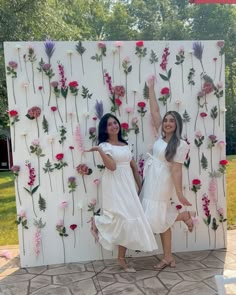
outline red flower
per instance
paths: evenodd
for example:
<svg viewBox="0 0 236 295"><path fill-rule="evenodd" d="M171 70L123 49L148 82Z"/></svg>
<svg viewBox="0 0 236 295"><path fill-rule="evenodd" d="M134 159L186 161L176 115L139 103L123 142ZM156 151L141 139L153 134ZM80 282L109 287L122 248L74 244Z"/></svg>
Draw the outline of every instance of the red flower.
<svg viewBox="0 0 236 295"><path fill-rule="evenodd" d="M91 118L95 121L97 120L97 117L95 117Z"/></svg>
<svg viewBox="0 0 236 295"><path fill-rule="evenodd" d="M79 85L77 81L73 81L69 83L69 87L75 88L73 87L78 87Z"/></svg>
<svg viewBox="0 0 236 295"><path fill-rule="evenodd" d="M222 160L218 163L222 166L226 166L228 163L228 161L226 160Z"/></svg>
<svg viewBox="0 0 236 295"><path fill-rule="evenodd" d="M136 46L139 47L143 47L144 45L144 41L140 40L138 41L136 41Z"/></svg>
<svg viewBox="0 0 236 295"><path fill-rule="evenodd" d="M15 110L10 110L9 113L10 117L14 117L18 115L18 112Z"/></svg>
<svg viewBox="0 0 236 295"><path fill-rule="evenodd" d="M115 104L119 106L123 103L122 102L118 97L116 100L115 98Z"/></svg>
<svg viewBox="0 0 236 295"><path fill-rule="evenodd" d="M56 155L56 159L59 161L60 161L64 158L64 154L62 153L60 153Z"/></svg>
<svg viewBox="0 0 236 295"><path fill-rule="evenodd" d="M182 205L176 205L176 209L178 210L182 209Z"/></svg>
<svg viewBox="0 0 236 295"><path fill-rule="evenodd" d="M170 91L168 87L165 87L161 89L161 94L164 95L169 95Z"/></svg>
<svg viewBox="0 0 236 295"><path fill-rule="evenodd" d="M125 89L124 86L120 85L122 86L116 86L114 87L114 91L115 95L119 96L120 97L124 97L125 93Z"/></svg>
<svg viewBox="0 0 236 295"><path fill-rule="evenodd" d="M206 93L204 94L209 94L214 91L214 87L213 87L212 83L208 82L204 82L203 87L203 89L202 90Z"/></svg>
<svg viewBox="0 0 236 295"><path fill-rule="evenodd" d="M216 63L217 59L216 56L215 58L214 56L213 61L215 61Z"/></svg>
<svg viewBox="0 0 236 295"><path fill-rule="evenodd" d="M202 182L198 179L193 179L192 182L193 185L200 185L201 183Z"/></svg>
<svg viewBox="0 0 236 295"><path fill-rule="evenodd" d="M75 230L77 227L77 225L75 224L71 224L70 227L71 230Z"/></svg>
<svg viewBox="0 0 236 295"><path fill-rule="evenodd" d="M38 90L41 91L43 88L43 86L38 86Z"/></svg>
<svg viewBox="0 0 236 295"><path fill-rule="evenodd" d="M51 109L51 111L55 112L57 109L57 107L56 106L52 106Z"/></svg>
<svg viewBox="0 0 236 295"><path fill-rule="evenodd" d="M73 146L69 146L69 149L72 150L75 148Z"/></svg>
<svg viewBox="0 0 236 295"><path fill-rule="evenodd" d="M106 48L106 44L102 41L99 41L98 43L98 47L101 48Z"/></svg>
<svg viewBox="0 0 236 295"><path fill-rule="evenodd" d="M145 108L146 104L145 102L138 102L137 106L141 108Z"/></svg>
<svg viewBox="0 0 236 295"><path fill-rule="evenodd" d="M40 108L35 106L35 107L30 108L28 111L28 115L32 118L38 118L39 117L41 113L41 109Z"/></svg>
<svg viewBox="0 0 236 295"><path fill-rule="evenodd" d="M128 123L122 123L121 126L123 129L128 130L129 128L129 127Z"/></svg>
<svg viewBox="0 0 236 295"><path fill-rule="evenodd" d="M207 117L207 113L203 112L202 113L201 111L200 116L203 118Z"/></svg>

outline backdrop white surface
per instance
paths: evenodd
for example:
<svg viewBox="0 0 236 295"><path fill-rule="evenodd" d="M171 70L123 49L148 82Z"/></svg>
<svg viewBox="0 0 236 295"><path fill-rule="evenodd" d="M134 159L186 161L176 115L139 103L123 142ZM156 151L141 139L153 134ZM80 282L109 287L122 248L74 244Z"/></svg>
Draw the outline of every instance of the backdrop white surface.
<svg viewBox="0 0 236 295"><path fill-rule="evenodd" d="M95 120L96 114L95 108L96 100L103 102L104 113L109 112L112 106L107 83L103 81L102 69L111 76L112 87L122 85L126 89L127 97L120 98L122 103L116 114L121 123L128 123L132 129L132 118L137 117L139 132L136 136L133 130L128 131L128 142L133 145L135 158L138 162L142 154L144 160L146 152L150 152L155 136L151 125L149 105L143 94L145 83L149 75L157 74L156 93L157 99L162 96L160 92L165 87L171 88L172 97L167 100L167 110L177 110L182 116L186 110L190 120L184 124L183 136L187 136L191 148L189 169L183 168L185 194L192 203L193 211L198 206L199 215L194 232L190 234L185 231L184 224L175 223L173 233L173 251L189 251L224 247L226 223L220 223L217 209L222 208L226 215L226 197L223 192L224 188L224 174L218 172L220 160L225 159L225 150L224 146L225 134L224 124L225 116L224 94L218 101L214 91L206 95L207 107L200 107L199 112L204 112L208 115L203 119L198 113L198 95L204 85L201 62L193 54L193 41L145 41L141 51L146 47L146 55L139 58L136 53L136 41L127 41L120 43L105 41L106 55L99 61L90 58L95 55L99 58L101 51L97 42L81 42L85 50L82 56L76 51L77 42L55 42L55 50L50 60L45 52L44 42L4 42L6 68L12 60L17 63L15 79L11 75L7 75L9 110L16 110L20 120L11 126L11 135L15 137L15 150L13 154L14 165L19 165L20 169L16 184L16 199L18 216L25 210L28 229L23 229L22 224L18 224L19 232L21 267L68 262L72 262L115 257L116 253L105 251L95 242L89 231L92 212L88 210L88 205L92 199L96 199L98 189L98 199L96 210L101 207L101 194L99 185L94 184L94 180L102 178L102 172L95 166L103 163L95 153L95 164L91 153L82 155L75 137L75 130L78 125L74 98L69 89L66 100L61 94L57 100L63 123L60 120L58 111L52 112L51 107L56 105L54 90L50 83L57 80L59 91L61 86L58 63L63 64L67 87L70 81L77 81L79 85L76 99L83 145L86 148L92 145L88 128L98 126L99 119ZM216 41L200 41L203 46L202 64L206 73L213 78L215 86L221 81L224 89L224 55L220 55L220 49ZM53 167L58 162L54 156L62 152L67 166L63 168L65 193L62 184L62 170L55 169L51 172L52 192L48 175L43 169L48 158ZM209 227L202 221L205 216L202 206L202 196L206 193L210 200L210 212L220 226L215 232L212 228L212 221ZM35 171L36 177L33 187L39 185L38 167L40 172L40 185L32 197L23 187L30 189L28 185L29 173L25 163L28 159ZM84 162L94 172L84 176L87 189L86 194L83 185L82 176L78 174L75 167ZM36 120L30 120L25 116L30 108L36 106L42 110L37 120L39 125L39 136L38 138ZM44 155L39 161L35 153L29 153L28 150L34 139L38 139ZM75 213L72 213L72 193L69 193L68 180L73 175L76 179L77 186L74 193ZM211 178L208 173L216 174L216 197L210 198L209 185ZM46 64L50 63L54 74L50 81L46 74L39 71L42 61ZM146 103L144 110L148 110L143 117L144 141L142 137L141 118L137 103L142 101ZM164 49L168 47L170 54L167 59L167 71L163 71L160 66ZM64 219L67 236L62 238L56 228L57 222ZM39 253L35 253L37 227L33 224L35 220L39 221L40 217L45 226L40 230L38 228L39 237L37 247ZM202 145L198 148L194 142L196 131L200 131L204 137ZM201 159L203 152L208 162L208 167L200 171L198 153ZM191 189L193 179L199 179L202 184L196 195ZM60 132L56 130L63 125L66 131L64 143L60 144ZM46 200L46 209L41 211L38 204L39 194ZM214 134L217 141L212 149L208 149L209 141L208 136ZM132 65L132 69L126 76L122 64L124 60L129 61L128 66ZM91 98L85 100L82 96L82 85L88 89ZM193 78L195 85L189 85L188 75L191 68L195 70ZM181 64L175 64L180 50L184 51L184 58ZM211 116L211 110L215 105L219 114L214 121ZM48 122L48 133L44 132L42 126L43 116ZM159 100L162 116L166 112L166 107ZM61 201L68 201L68 206L65 210L60 207ZM144 255L129 250L128 255ZM69 227L75 223L77 227L73 232ZM169 72L169 79L161 78L159 73L167 77ZM149 60L154 57L159 59L153 63ZM202 105L206 101L204 97L199 100ZM127 113L126 107L132 108L130 114ZM29 48L34 48L31 57ZM50 105L47 104L51 91ZM157 55L151 57L151 50ZM32 200L35 207L35 215L33 211ZM77 243L74 248L74 237ZM22 204L19 203L19 194ZM141 77L139 82L139 70ZM72 154L74 159L73 167ZM69 149L73 146L74 150Z"/></svg>

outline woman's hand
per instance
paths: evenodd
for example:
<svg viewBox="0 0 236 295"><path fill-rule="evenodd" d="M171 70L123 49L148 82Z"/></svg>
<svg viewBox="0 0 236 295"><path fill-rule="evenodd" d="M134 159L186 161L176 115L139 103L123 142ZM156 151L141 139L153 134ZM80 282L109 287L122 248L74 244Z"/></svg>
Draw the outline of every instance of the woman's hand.
<svg viewBox="0 0 236 295"><path fill-rule="evenodd" d="M94 146L89 149L84 150L84 152L94 152L99 150L99 146Z"/></svg>
<svg viewBox="0 0 236 295"><path fill-rule="evenodd" d="M154 88L155 83L156 79L156 78L153 74L150 78L149 76L147 83L148 81L148 86L150 90L150 88Z"/></svg>
<svg viewBox="0 0 236 295"><path fill-rule="evenodd" d="M183 196L178 196L179 201L182 205L187 206L192 206L192 204L182 195Z"/></svg>

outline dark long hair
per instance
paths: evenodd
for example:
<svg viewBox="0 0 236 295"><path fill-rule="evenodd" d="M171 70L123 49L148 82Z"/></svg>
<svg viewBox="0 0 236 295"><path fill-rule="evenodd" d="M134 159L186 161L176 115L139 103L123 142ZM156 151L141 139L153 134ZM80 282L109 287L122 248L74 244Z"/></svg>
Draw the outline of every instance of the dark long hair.
<svg viewBox="0 0 236 295"><path fill-rule="evenodd" d="M172 161L176 153L178 147L180 143L183 126L183 122L181 117L179 113L175 111L168 111L163 118L163 122L164 121L167 115L171 115L175 120L176 126L176 128L170 140L169 141L165 151L165 157L168 162ZM164 139L165 137L165 135L163 131L163 124L162 127L162 135Z"/></svg>
<svg viewBox="0 0 236 295"><path fill-rule="evenodd" d="M107 142L107 141L109 138L107 131L107 123L109 118L112 118L116 120L119 126L118 139L119 141L124 143L127 144L127 143L122 137L121 130L121 126L119 121L113 114L109 113L106 113L101 119L99 123L98 130L98 144L105 142Z"/></svg>

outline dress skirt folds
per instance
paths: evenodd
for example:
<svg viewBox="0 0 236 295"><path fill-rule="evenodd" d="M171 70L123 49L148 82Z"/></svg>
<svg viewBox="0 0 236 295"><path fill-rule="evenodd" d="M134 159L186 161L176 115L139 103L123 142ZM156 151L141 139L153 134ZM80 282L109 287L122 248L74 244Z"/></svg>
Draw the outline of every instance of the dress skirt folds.
<svg viewBox="0 0 236 295"><path fill-rule="evenodd" d="M173 225L178 215L175 205L173 206L170 201L176 196L173 182L171 172L171 163L165 159L165 151L167 144L161 137L154 143L153 150L153 155L149 155L149 156L145 163L144 172L144 182L141 194L142 196L142 205L146 216L149 222L154 233L162 233L164 232ZM181 140L174 157L172 162L184 163L189 147L185 141Z"/></svg>
<svg viewBox="0 0 236 295"><path fill-rule="evenodd" d="M111 155L116 162L116 170L112 171L105 169L102 179L102 216L95 216L95 223L99 233L99 241L104 248L111 251L115 246L120 245L132 250L149 251L156 250L158 247L150 226L144 214L143 209L138 196L132 171L130 164L132 158L132 154L128 145L122 146L115 146L108 143L102 143L100 146L106 154Z"/></svg>

